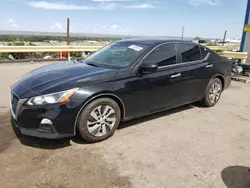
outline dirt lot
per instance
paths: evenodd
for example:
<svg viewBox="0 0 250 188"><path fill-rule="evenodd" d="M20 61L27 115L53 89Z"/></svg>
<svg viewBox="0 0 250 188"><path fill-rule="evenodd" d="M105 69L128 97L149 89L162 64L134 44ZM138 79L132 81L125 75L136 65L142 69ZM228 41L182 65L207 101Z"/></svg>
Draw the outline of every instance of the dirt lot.
<svg viewBox="0 0 250 188"><path fill-rule="evenodd" d="M1 94L0 105L0 188L38 188L51 187L55 188L118 187L132 187L201 188L250 188L250 182L250 85L233 82L230 88L224 92L219 104L213 108L202 108L196 105L190 105L169 111L132 121L123 124L112 138L103 142L95 144L87 144L76 138L54 141L25 137L13 132L10 122L8 108L8 87L18 79L20 75L42 64L15 64L13 65L0 65Z"/></svg>

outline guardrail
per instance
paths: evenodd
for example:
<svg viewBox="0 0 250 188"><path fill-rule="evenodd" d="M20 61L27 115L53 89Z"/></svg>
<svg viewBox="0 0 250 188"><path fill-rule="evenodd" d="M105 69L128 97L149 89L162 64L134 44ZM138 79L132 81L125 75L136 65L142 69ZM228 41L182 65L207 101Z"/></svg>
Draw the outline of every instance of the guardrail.
<svg viewBox="0 0 250 188"><path fill-rule="evenodd" d="M15 52L19 53L28 52L69 52L68 55L68 60L70 60L70 52L93 52L98 50L104 46L96 46L92 45L94 46L0 46L0 53L6 53ZM245 64L247 57L248 59L248 53L246 52L238 52L224 51L220 54L229 58L241 59L243 64L244 62ZM220 46L206 46L209 48L213 50L219 49L224 50L227 48Z"/></svg>
<svg viewBox="0 0 250 188"><path fill-rule="evenodd" d="M230 58L239 59L241 59L241 63L246 63L246 61L248 57L248 53L246 52L238 52L224 51L225 52L221 52L223 56Z"/></svg>
<svg viewBox="0 0 250 188"><path fill-rule="evenodd" d="M239 47L235 46L225 46L227 45L223 46L211 46L203 45L211 49L212 50L221 50L226 51L230 49L231 50L239 50Z"/></svg>
<svg viewBox="0 0 250 188"><path fill-rule="evenodd" d="M224 46L206 46L205 44L206 47L211 49L212 50L226 50L228 49Z"/></svg>

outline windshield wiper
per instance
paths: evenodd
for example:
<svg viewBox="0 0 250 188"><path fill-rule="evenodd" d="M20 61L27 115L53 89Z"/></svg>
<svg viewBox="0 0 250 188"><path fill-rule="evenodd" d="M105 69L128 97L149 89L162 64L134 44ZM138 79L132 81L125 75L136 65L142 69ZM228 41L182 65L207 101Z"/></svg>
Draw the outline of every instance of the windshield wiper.
<svg viewBox="0 0 250 188"><path fill-rule="evenodd" d="M98 67L96 64L90 63L86 63L86 64L91 66Z"/></svg>

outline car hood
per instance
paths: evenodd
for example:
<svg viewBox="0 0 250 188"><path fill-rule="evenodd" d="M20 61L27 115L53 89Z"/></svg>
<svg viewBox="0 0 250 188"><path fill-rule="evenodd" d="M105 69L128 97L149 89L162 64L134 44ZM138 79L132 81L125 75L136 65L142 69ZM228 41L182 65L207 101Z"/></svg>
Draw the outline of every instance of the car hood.
<svg viewBox="0 0 250 188"><path fill-rule="evenodd" d="M81 87L96 83L104 82L105 81L112 80L116 75L118 71L117 70L109 69L98 67L88 65L84 63L80 63L77 61L72 61L68 62L57 63L45 66L34 70L22 76L12 87L12 91L17 94L21 98L26 98L34 96L39 95L61 91L77 87Z"/></svg>

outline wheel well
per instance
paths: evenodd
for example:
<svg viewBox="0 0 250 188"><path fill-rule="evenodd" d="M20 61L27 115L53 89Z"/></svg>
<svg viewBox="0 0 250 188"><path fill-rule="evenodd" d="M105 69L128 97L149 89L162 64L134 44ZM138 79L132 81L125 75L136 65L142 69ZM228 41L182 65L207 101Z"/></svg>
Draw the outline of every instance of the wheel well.
<svg viewBox="0 0 250 188"><path fill-rule="evenodd" d="M121 99L114 95L106 94L102 95L101 95L88 102L89 103L97 99L104 98L109 98L114 100L118 105L120 109L121 113L121 119L123 119L125 115L125 108L123 103Z"/></svg>
<svg viewBox="0 0 250 188"><path fill-rule="evenodd" d="M222 84L222 89L224 89L224 82L225 82L223 77L219 75L213 78L217 78L220 79L220 80Z"/></svg>
<svg viewBox="0 0 250 188"><path fill-rule="evenodd" d="M88 102L87 100L87 104L86 102L83 107L80 111L82 111L85 106L97 99L104 98L109 98L114 100L118 105L120 109L121 113L121 118L122 120L125 116L125 107L121 99L115 95L111 94L99 94L99 95L92 97Z"/></svg>

